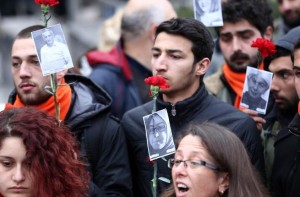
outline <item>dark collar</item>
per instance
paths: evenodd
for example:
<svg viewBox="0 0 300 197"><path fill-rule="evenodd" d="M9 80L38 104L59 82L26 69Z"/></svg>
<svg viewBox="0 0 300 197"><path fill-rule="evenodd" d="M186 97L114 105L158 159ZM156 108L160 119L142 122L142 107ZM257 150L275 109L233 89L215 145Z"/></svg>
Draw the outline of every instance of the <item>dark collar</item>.
<svg viewBox="0 0 300 197"><path fill-rule="evenodd" d="M157 100L157 109L160 110L166 108L168 112L169 118L173 120L178 120L182 121L183 120L188 121L193 119L194 115L197 115L203 108L207 107L209 102L210 102L212 96L209 95L203 83L202 82L200 86L197 90L193 95L193 96L182 101L180 101L173 105L172 104L168 102L163 102L161 94L160 96ZM174 111L175 110L176 112L175 117L173 113L172 115L172 110Z"/></svg>

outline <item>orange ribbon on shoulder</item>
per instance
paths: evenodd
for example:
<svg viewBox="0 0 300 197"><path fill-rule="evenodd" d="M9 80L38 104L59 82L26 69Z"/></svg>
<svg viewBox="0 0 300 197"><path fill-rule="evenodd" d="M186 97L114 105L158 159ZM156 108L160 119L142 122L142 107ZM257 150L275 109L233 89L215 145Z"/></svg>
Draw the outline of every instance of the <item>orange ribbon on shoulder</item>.
<svg viewBox="0 0 300 197"><path fill-rule="evenodd" d="M60 112L60 120L64 120L69 110L70 104L71 106L71 101L72 93L71 89L69 85L64 85L62 86L58 86L56 94L57 102L59 104ZM49 114L55 116L56 116L54 101L54 96L51 96L47 101L39 105L35 106L36 107L41 110L45 111ZM25 106L27 105L24 105L18 95L17 96L15 101L13 104L7 103L5 107L5 109L26 107ZM61 84L65 84L65 82L64 77L61 82Z"/></svg>

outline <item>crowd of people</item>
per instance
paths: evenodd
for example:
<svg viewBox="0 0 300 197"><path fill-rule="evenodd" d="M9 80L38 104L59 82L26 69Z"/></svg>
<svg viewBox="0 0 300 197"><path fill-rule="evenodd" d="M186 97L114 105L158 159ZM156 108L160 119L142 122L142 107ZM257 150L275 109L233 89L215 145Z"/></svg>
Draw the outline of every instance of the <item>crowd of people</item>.
<svg viewBox="0 0 300 197"><path fill-rule="evenodd" d="M54 95L45 90L52 85L52 78L44 75L41 65L47 66L45 58L56 56L61 59L66 53L65 44L43 25L34 25L21 30L16 36L11 47L11 71L15 87L11 92L4 110L0 112L0 197L22 196L27 197L77 197L81 196L104 197L108 196L141 197L159 196L164 197L210 197L249 197L256 196L289 197L300 196L300 103L300 0L282 0L278 2L282 23L279 29L275 28L270 5L264 0L221 0L223 25L214 27L218 38L214 40L210 31L199 19L178 17L172 3L167 0L156 0L150 1L130 0L119 14L119 40L108 50L97 49L86 52L82 58L86 59L92 72L88 75L75 74L66 69L55 73L55 82L58 88ZM277 51L262 59L257 58L258 49L250 46L252 42L259 38L273 41ZM154 100L149 94L150 88L143 80L151 75L163 77L170 87L162 89ZM209 71L216 45L224 58L213 75L204 75ZM38 50L31 34L36 31L42 31L39 40L46 44ZM70 57L66 54L65 64L70 64ZM247 75L247 67L256 70ZM260 73L268 73L269 81ZM57 47L51 56L53 44ZM57 117L57 107L59 107L59 121ZM264 113L259 113L258 109L265 109ZM247 90L243 92L244 85L248 85ZM261 96L269 91L268 97Z"/></svg>

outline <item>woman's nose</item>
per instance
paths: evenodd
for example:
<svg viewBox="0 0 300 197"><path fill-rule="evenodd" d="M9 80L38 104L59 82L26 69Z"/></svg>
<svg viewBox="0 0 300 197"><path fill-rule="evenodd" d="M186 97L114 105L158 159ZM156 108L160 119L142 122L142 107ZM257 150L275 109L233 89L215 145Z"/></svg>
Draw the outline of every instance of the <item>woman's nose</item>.
<svg viewBox="0 0 300 197"><path fill-rule="evenodd" d="M17 183L19 183L25 180L25 176L21 166L17 166L12 176L12 180Z"/></svg>

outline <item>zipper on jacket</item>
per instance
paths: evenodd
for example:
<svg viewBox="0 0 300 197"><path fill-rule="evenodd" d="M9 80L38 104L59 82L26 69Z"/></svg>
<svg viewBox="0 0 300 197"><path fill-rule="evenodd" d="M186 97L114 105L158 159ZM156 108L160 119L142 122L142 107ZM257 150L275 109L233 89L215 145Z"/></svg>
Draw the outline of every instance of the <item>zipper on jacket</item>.
<svg viewBox="0 0 300 197"><path fill-rule="evenodd" d="M175 105L173 104L170 105L172 106L171 113L173 117L176 116L176 112Z"/></svg>

